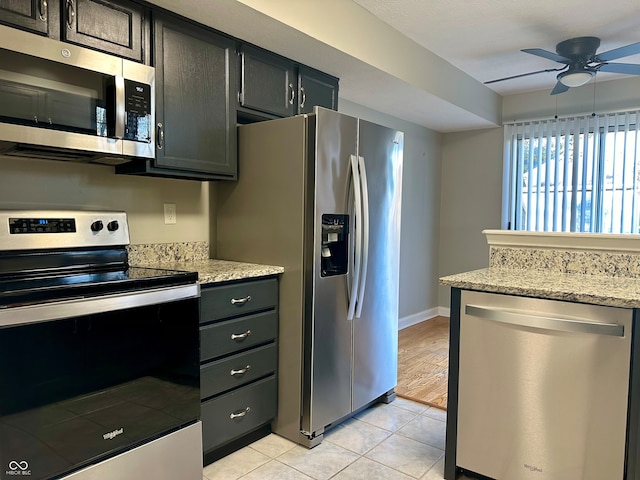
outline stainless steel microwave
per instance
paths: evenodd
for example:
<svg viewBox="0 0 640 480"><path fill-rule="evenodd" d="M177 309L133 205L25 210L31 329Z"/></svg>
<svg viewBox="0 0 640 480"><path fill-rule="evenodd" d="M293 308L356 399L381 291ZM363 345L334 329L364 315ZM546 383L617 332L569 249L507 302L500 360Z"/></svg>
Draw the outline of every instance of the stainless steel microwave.
<svg viewBox="0 0 640 480"><path fill-rule="evenodd" d="M97 162L115 165L129 161L133 158L155 158L155 140L154 136L155 74L154 68L114 56L0 25L0 155L6 155Z"/></svg>

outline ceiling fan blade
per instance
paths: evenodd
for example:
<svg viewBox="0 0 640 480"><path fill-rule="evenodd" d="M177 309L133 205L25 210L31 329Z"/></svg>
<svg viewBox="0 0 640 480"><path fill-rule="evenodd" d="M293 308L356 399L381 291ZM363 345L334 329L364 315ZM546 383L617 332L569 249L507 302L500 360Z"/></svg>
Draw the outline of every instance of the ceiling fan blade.
<svg viewBox="0 0 640 480"><path fill-rule="evenodd" d="M503 81L518 78L536 74L548 72L559 71L563 70L567 67L562 67L560 68L552 69L548 69L531 72L526 73L507 77L502 78L484 82L484 84L489 84Z"/></svg>
<svg viewBox="0 0 640 480"><path fill-rule="evenodd" d="M558 94L563 93L569 90L570 87L567 86L558 81L553 89L550 93L550 95L554 95Z"/></svg>
<svg viewBox="0 0 640 480"><path fill-rule="evenodd" d="M523 49L520 51L527 53L545 58L561 63L569 64L573 61L567 58L540 48L533 48L531 49Z"/></svg>
<svg viewBox="0 0 640 480"><path fill-rule="evenodd" d="M634 75L640 75L640 65L636 64L616 63L604 63L597 67L598 71L608 72L613 73L618 73Z"/></svg>
<svg viewBox="0 0 640 480"><path fill-rule="evenodd" d="M636 43L614 49L602 53L597 55L594 60L598 62L605 62L627 56L633 55L640 54L640 42Z"/></svg>

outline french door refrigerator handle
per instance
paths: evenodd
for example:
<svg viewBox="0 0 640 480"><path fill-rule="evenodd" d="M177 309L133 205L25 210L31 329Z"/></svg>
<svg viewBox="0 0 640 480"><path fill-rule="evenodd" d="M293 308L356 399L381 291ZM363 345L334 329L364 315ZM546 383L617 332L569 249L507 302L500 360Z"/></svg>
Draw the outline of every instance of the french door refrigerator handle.
<svg viewBox="0 0 640 480"><path fill-rule="evenodd" d="M358 165L361 178L362 200L362 254L360 280L360 285L358 291L357 309L355 314L356 318L360 318L361 314L366 286L366 279L368 263L369 239L369 211L368 188L364 157L358 155Z"/></svg>
<svg viewBox="0 0 640 480"><path fill-rule="evenodd" d="M354 258L354 269L352 279L351 294L349 301L347 320L353 320L354 316L360 280L360 276L362 247L362 216L361 193L360 178L358 166L358 160L355 155L351 155L350 159L354 196L354 205L355 227Z"/></svg>
<svg viewBox="0 0 640 480"><path fill-rule="evenodd" d="M465 305L465 313L468 315L482 318L493 321L519 326L538 328L546 330L579 333L595 334L622 337L624 336L624 326L613 323L582 321L580 319L560 318L528 314L507 310L481 306L469 305Z"/></svg>

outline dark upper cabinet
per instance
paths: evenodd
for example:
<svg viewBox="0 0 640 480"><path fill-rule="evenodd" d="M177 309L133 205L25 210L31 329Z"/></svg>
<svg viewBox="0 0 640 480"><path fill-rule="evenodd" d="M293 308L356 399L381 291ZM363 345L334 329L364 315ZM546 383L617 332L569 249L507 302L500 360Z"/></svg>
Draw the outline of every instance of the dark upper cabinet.
<svg viewBox="0 0 640 480"><path fill-rule="evenodd" d="M65 41L140 62L149 63L147 52L149 32L146 12L146 8L137 3L126 0L0 0L0 23L47 36L54 39Z"/></svg>
<svg viewBox="0 0 640 480"><path fill-rule="evenodd" d="M331 76L305 66L298 66L298 113L310 113L316 105L335 110L337 110L338 102L338 79Z"/></svg>
<svg viewBox="0 0 640 480"><path fill-rule="evenodd" d="M145 9L139 4L122 0L115 1L101 0L62 0L62 39L70 42L110 53L139 62L143 62L143 50L145 46L143 22Z"/></svg>
<svg viewBox="0 0 640 480"><path fill-rule="evenodd" d="M300 113L310 113L315 105L337 110L338 88L338 79L275 54L249 45L243 45L240 52L241 63L239 72L240 78L238 101L238 110L240 117L255 120L291 116Z"/></svg>
<svg viewBox="0 0 640 480"><path fill-rule="evenodd" d="M239 107L281 117L291 116L297 112L296 100L297 80L295 65L292 61L246 45L241 49L241 82L239 96Z"/></svg>
<svg viewBox="0 0 640 480"><path fill-rule="evenodd" d="M58 0L0 0L0 23L19 28L54 38L59 38L59 5Z"/></svg>
<svg viewBox="0 0 640 480"><path fill-rule="evenodd" d="M236 82L236 44L233 40L169 15L157 13L153 25L153 62L156 73L156 161L134 162L117 167L116 172L203 180L212 179L237 179L235 86Z"/></svg>

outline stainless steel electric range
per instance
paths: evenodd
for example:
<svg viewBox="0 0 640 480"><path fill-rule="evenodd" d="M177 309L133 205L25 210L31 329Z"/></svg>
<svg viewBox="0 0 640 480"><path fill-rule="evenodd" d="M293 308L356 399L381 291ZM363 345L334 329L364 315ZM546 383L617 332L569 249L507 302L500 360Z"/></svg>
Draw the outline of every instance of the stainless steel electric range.
<svg viewBox="0 0 640 480"><path fill-rule="evenodd" d="M196 273L134 267L128 264L129 233L126 213L86 211L0 211L0 480L20 478L44 479L201 480L202 474L199 374L199 289Z"/></svg>

